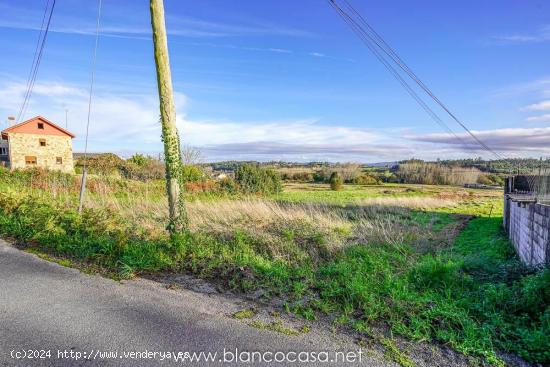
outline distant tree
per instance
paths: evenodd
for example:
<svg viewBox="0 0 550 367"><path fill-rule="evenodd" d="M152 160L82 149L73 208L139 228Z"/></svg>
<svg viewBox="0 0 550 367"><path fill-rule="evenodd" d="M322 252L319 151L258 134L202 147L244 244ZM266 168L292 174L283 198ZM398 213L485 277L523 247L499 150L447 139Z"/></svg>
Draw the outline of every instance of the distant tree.
<svg viewBox="0 0 550 367"><path fill-rule="evenodd" d="M202 153L198 148L187 145L183 145L181 148L181 155L182 161L184 165L195 165L199 164L203 162L203 158Z"/></svg>
<svg viewBox="0 0 550 367"><path fill-rule="evenodd" d="M337 172L333 172L330 177L329 181L331 190L337 191L341 189L343 182L342 178L340 176Z"/></svg>

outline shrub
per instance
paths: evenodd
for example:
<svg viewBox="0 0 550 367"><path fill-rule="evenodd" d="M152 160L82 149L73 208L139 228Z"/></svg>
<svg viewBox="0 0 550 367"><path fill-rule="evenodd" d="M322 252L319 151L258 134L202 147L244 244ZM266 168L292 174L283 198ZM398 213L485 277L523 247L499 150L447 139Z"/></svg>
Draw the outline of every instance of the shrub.
<svg viewBox="0 0 550 367"><path fill-rule="evenodd" d="M281 179L277 173L270 169L266 169L251 165L245 164L236 169L235 174L235 180L243 193L252 194L250 193L259 194L270 194L282 191Z"/></svg>
<svg viewBox="0 0 550 367"><path fill-rule="evenodd" d="M115 173L118 173L120 167L125 165L125 161L116 155L111 153L103 153L105 154L89 155L86 162L86 165L89 173L107 175ZM76 161L75 167L77 171L81 171L84 164L84 159L81 155Z"/></svg>
<svg viewBox="0 0 550 367"><path fill-rule="evenodd" d="M144 181L155 179L161 179L165 177L165 169L164 165L161 161L148 157L137 154L131 158L118 166L121 175L126 178Z"/></svg>
<svg viewBox="0 0 550 367"><path fill-rule="evenodd" d="M148 158L141 154L137 153L135 154L126 161L129 162L141 167L142 166L147 162Z"/></svg>
<svg viewBox="0 0 550 367"><path fill-rule="evenodd" d="M230 178L225 178L219 181L219 185L220 189L230 194L235 194L239 192L240 190L239 186L235 180Z"/></svg>
<svg viewBox="0 0 550 367"><path fill-rule="evenodd" d="M318 170L320 171L316 171L313 175L313 181L318 183L327 182L328 178L328 177L325 171L323 170Z"/></svg>
<svg viewBox="0 0 550 367"><path fill-rule="evenodd" d="M382 181L375 177L371 175L366 174L362 174L358 176L353 180L354 185L355 184L364 185L378 185L382 184Z"/></svg>
<svg viewBox="0 0 550 367"><path fill-rule="evenodd" d="M184 165L182 169L182 176L183 182L187 183L190 182L199 182L205 180L206 176L205 172L199 167L198 166L190 165Z"/></svg>
<svg viewBox="0 0 550 367"><path fill-rule="evenodd" d="M483 174L481 175L480 175L477 181L477 183L485 185L493 185L500 186L504 185L504 181L500 176L493 174Z"/></svg>
<svg viewBox="0 0 550 367"><path fill-rule="evenodd" d="M186 182L184 186L184 188L185 192L196 193L200 193L215 192L217 191L219 187L215 181L210 180L208 181L200 181Z"/></svg>
<svg viewBox="0 0 550 367"><path fill-rule="evenodd" d="M361 171L360 165L351 163L346 164L336 164L329 167L324 167L313 174L313 178L314 182L322 182L329 183L332 173L336 172L341 178L342 182L351 183L356 179L359 175Z"/></svg>
<svg viewBox="0 0 550 367"><path fill-rule="evenodd" d="M493 184L492 180L487 176L489 175L480 175L477 181L477 183L484 185L491 185Z"/></svg>
<svg viewBox="0 0 550 367"><path fill-rule="evenodd" d="M333 172L330 177L329 181L331 190L337 191L341 189L343 182L342 178L340 176L337 172Z"/></svg>

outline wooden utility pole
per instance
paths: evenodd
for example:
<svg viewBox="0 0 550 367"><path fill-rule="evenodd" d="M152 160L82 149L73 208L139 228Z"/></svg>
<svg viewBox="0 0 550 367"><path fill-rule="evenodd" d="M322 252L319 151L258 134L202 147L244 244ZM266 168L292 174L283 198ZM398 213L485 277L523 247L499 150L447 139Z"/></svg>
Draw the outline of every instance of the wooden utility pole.
<svg viewBox="0 0 550 367"><path fill-rule="evenodd" d="M164 152L166 172L166 184L168 196L169 212L169 221L168 230L173 234L187 229L187 217L183 197L182 166L180 144L176 123L176 115L174 101L166 33L163 0L150 0L151 23L153 32L154 54L156 67L162 130L162 140L164 144Z"/></svg>

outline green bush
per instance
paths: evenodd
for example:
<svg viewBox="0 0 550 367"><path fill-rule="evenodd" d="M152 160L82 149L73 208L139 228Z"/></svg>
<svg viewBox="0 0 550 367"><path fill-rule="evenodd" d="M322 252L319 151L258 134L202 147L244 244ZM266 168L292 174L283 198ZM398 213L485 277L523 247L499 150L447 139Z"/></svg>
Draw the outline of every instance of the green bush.
<svg viewBox="0 0 550 367"><path fill-rule="evenodd" d="M107 175L119 172L120 167L127 163L122 159L116 155L111 153L105 153L103 154L92 154L88 156L86 161L83 156L79 156L76 160L75 165L77 172L82 170L85 161L86 163L86 166L89 173Z"/></svg>
<svg viewBox="0 0 550 367"><path fill-rule="evenodd" d="M329 181L331 190L337 191L341 189L343 182L342 178L341 178L337 172L333 172L330 177Z"/></svg>
<svg viewBox="0 0 550 367"><path fill-rule="evenodd" d="M184 165L182 169L182 176L183 182L187 183L188 182L198 182L202 181L206 179L206 175L205 173L200 167L192 165Z"/></svg>
<svg viewBox="0 0 550 367"><path fill-rule="evenodd" d="M500 176L493 174L483 174L481 175L480 175L477 181L477 183L485 185L489 185L502 186L504 185L504 180Z"/></svg>
<svg viewBox="0 0 550 367"><path fill-rule="evenodd" d="M163 240L151 241L139 235L134 228L114 213L107 211L87 209L79 216L74 209L69 209L63 206L54 204L49 200L32 196L21 197L14 195L0 194L0 233L6 234L29 243L38 243L53 253L67 255L73 258L111 270L121 271L129 268L144 271L154 271L170 268L175 262L167 255L170 247L168 242Z"/></svg>
<svg viewBox="0 0 550 367"><path fill-rule="evenodd" d="M221 190L226 192L230 194L236 194L240 192L240 188L236 181L234 179L228 178L224 178L219 181L219 186Z"/></svg>
<svg viewBox="0 0 550 367"><path fill-rule="evenodd" d="M378 179L378 178L371 175L365 174L359 174L353 181L354 184L363 185L378 185L382 184L382 181Z"/></svg>
<svg viewBox="0 0 550 367"><path fill-rule="evenodd" d="M270 194L277 193L282 191L282 186L280 177L274 170L262 168L255 166L246 164L237 168L235 172L235 180L243 193L250 194Z"/></svg>
<svg viewBox="0 0 550 367"><path fill-rule="evenodd" d="M141 167L145 165L148 159L147 157L141 154L137 153L135 154L126 161L129 162Z"/></svg>
<svg viewBox="0 0 550 367"><path fill-rule="evenodd" d="M144 181L162 179L165 177L165 168L163 162L157 160L149 157L145 157L137 155L138 157L134 156L129 160L118 166L120 174L125 178Z"/></svg>

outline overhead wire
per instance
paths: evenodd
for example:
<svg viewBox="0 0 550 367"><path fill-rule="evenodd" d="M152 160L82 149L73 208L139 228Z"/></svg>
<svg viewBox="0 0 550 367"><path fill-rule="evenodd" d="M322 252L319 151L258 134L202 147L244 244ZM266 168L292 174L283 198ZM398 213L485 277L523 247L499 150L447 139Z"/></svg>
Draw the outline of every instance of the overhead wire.
<svg viewBox="0 0 550 367"><path fill-rule="evenodd" d="M332 7L340 16L352 29L355 33L375 55L380 62L385 66L407 91L436 122L461 142L466 145L463 139L453 132L431 108L426 108L427 104L421 99L401 76L402 75L391 66L387 67L389 63L380 52L381 51L386 55L404 72L457 123L458 123L477 144L500 159L504 159L504 157L492 149L472 132L422 81L412 70L374 29L358 11L346 0L342 0L349 12L355 15L355 19L337 4L335 0L327 0Z"/></svg>
<svg viewBox="0 0 550 367"><path fill-rule="evenodd" d="M97 56L98 43L99 39L100 28L100 24L102 5L102 0L98 0L98 10L96 28L95 42L92 60L91 71L91 77L89 90L88 107L87 118L85 139L84 158L83 168L86 169L87 158L88 144L89 131L91 115L91 110L93 90L95 79L95 75Z"/></svg>
<svg viewBox="0 0 550 367"><path fill-rule="evenodd" d="M348 0L342 0L346 5L360 20L369 30L377 41L374 41L379 47L387 55L412 79L416 82L418 86L426 92L444 111L468 133L479 145L499 158L501 158L501 156L482 141L444 104L429 88L399 56L395 51L382 37L350 3Z"/></svg>
<svg viewBox="0 0 550 367"><path fill-rule="evenodd" d="M30 90L31 79L34 71L37 55L39 50L44 29L45 22L46 16L49 6L49 0L47 0L45 4L44 12L43 13L41 25L39 29L39 33L36 44L32 62L27 79L27 83L25 89L25 93L23 101L17 115L17 121L19 121L25 104L28 96L29 88Z"/></svg>
<svg viewBox="0 0 550 367"><path fill-rule="evenodd" d="M45 8L35 51L31 68L27 82L27 86L23 102L20 109L17 118L18 123L23 119L31 97L42 58L43 53L52 18L56 3L56 0L53 0L50 8L49 6L50 0L47 0ZM44 25L48 11L49 9L49 13L45 27Z"/></svg>
<svg viewBox="0 0 550 367"><path fill-rule="evenodd" d="M93 52L91 67L91 75L89 91L88 104L87 118L85 138L85 142L83 162L83 168L79 201L78 214L82 213L84 202L84 198L86 182L87 168L88 150L89 132L91 116L92 100L95 77L98 44L99 42L100 26L102 7L102 0L98 0L98 7L96 27L95 42Z"/></svg>
<svg viewBox="0 0 550 367"><path fill-rule="evenodd" d="M344 12L339 8L335 8L340 17L346 22L371 51L375 56L396 79L413 99L429 114L431 118L450 134L463 143L463 144L467 144L453 131L445 123L420 97L410 86L406 81L399 73L380 53L369 41L367 37L362 33L359 26Z"/></svg>

